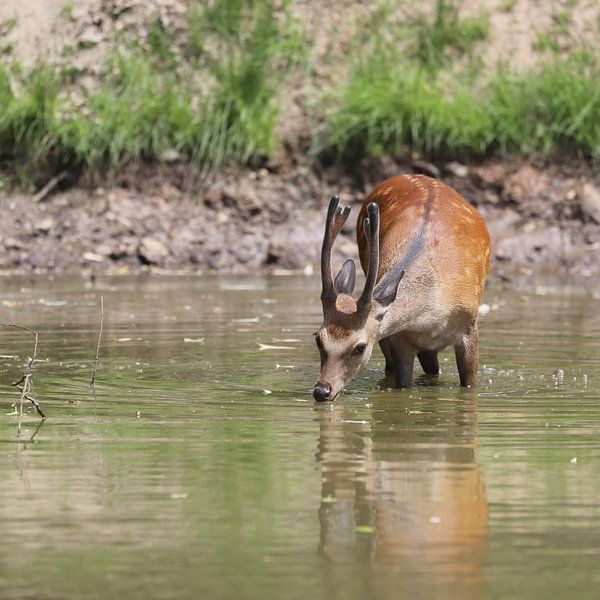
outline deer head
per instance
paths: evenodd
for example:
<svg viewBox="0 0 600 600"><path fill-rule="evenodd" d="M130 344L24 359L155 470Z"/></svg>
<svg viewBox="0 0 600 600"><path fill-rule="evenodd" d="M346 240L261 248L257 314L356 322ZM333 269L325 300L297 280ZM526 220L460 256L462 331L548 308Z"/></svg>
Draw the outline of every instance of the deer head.
<svg viewBox="0 0 600 600"><path fill-rule="evenodd" d="M324 321L315 337L321 360L321 373L312 393L317 401L330 401L335 399L349 380L366 365L371 355L373 347L378 338L379 327L387 309L396 298L397 288L404 272L393 273L376 286L379 263L379 206L375 203L369 203L363 225L369 248L369 262L363 291L357 301L352 296L356 278L356 269L353 259L346 260L334 280L332 276L331 257L333 242L350 214L350 208L338 208L339 198L333 195L329 204L321 255L322 301Z"/></svg>

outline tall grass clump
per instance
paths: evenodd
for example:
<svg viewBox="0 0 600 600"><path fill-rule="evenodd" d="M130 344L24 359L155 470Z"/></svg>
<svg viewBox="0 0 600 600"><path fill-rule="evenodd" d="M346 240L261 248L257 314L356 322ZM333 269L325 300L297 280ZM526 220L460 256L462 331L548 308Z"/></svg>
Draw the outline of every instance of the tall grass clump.
<svg viewBox="0 0 600 600"><path fill-rule="evenodd" d="M484 153L492 138L492 124L485 106L479 103L468 87L455 80L443 78L417 64L405 60L395 51L379 46L371 53L356 60L348 81L330 101L334 108L316 134L313 152L317 155L335 155L342 158L357 158L367 155L393 154L412 149L431 154L446 152L464 153L474 149Z"/></svg>
<svg viewBox="0 0 600 600"><path fill-rule="evenodd" d="M171 149L187 150L186 143L190 130L197 126L198 117L193 109L190 92L177 79L176 75L171 71L160 72L157 66L142 53L137 50L126 54L117 52L110 59L109 77L103 86L88 96L85 111L65 116L57 126L58 150L64 162L71 161L86 168L117 169L127 160L150 160Z"/></svg>
<svg viewBox="0 0 600 600"><path fill-rule="evenodd" d="M48 67L37 68L31 71L26 78L18 77L19 68L0 65L0 158L8 158L26 162L36 162L45 160L56 143L55 132L57 121L57 109L60 84L55 71Z"/></svg>
<svg viewBox="0 0 600 600"><path fill-rule="evenodd" d="M317 133L313 150L318 155L333 155L339 158L357 158L361 156L417 150L431 155L482 156L500 152L528 153L537 152L548 154L566 149L600 159L600 61L589 54L579 54L563 59L557 58L529 72L517 75L504 70L482 81L475 88L469 76L442 69L433 72L418 63L403 60L395 49L378 47L355 60L348 82L341 86L331 100L332 109Z"/></svg>
<svg viewBox="0 0 600 600"><path fill-rule="evenodd" d="M274 129L279 107L277 97L289 68L300 57L301 36L285 6L270 0L216 0L211 3L190 2L186 35L165 28L158 19L150 24L146 41L120 39L107 61L101 86L86 90L83 105L76 108L69 92L72 88L67 71L49 67L22 74L0 69L0 140L4 159L28 162L42 157L61 168L109 169L117 170L130 161L155 159L168 151L175 151L183 158L193 162L206 172L229 163L249 163L270 155L275 144Z"/></svg>
<svg viewBox="0 0 600 600"><path fill-rule="evenodd" d="M232 162L244 164L270 155L275 143L273 131L278 112L277 97L289 63L293 63L300 47L300 39L284 7L277 18L273 0L218 0L209 5L190 3L187 36L178 56L172 50L175 45L173 35L156 24L151 27L149 37L150 51L135 46L116 52L112 60L108 85L89 97L89 116L77 118L63 125L63 139L75 150L76 158L90 166L106 164L114 168L125 160L154 158L167 150L176 150L207 171Z"/></svg>
<svg viewBox="0 0 600 600"><path fill-rule="evenodd" d="M494 145L503 151L524 153L534 151L549 154L564 149L596 159L600 158L600 58L584 52L579 52L565 59L556 58L525 74L517 75L501 72L492 79L487 95L488 108L494 123Z"/></svg>
<svg viewBox="0 0 600 600"><path fill-rule="evenodd" d="M209 72L214 79L213 92L206 108L205 119L194 142L192 156L195 161L208 160L220 165L227 156L233 156L237 161L248 162L253 156L270 155L275 145L273 132L279 110L278 93L290 67L298 63L301 58L301 31L294 24L284 4L282 15L286 16L282 26L274 16L274 3L265 1L231 0L220 0L201 11L191 13L188 35L188 49L190 58L197 69Z"/></svg>

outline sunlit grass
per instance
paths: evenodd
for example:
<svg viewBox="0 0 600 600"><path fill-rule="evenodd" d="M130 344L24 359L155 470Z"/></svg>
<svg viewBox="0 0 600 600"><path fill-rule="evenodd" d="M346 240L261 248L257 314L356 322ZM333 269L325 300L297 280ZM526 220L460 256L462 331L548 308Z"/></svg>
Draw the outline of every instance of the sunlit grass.
<svg viewBox="0 0 600 600"><path fill-rule="evenodd" d="M349 79L330 100L332 108L318 132L313 148L315 155L327 154L345 158L401 152L410 149L436 155L484 156L497 152L514 153L542 152L547 154L565 148L596 158L600 155L600 63L590 55L581 53L565 59L558 58L528 73L517 75L503 70L474 86L468 75L442 70L434 72L402 59L396 51L380 47L356 60Z"/></svg>
<svg viewBox="0 0 600 600"><path fill-rule="evenodd" d="M269 156L275 145L274 128L279 108L277 97L288 68L299 57L301 36L281 6L277 17L272 0L218 0L206 8L190 8L188 37L180 53L175 52L174 33L164 29L158 21L151 24L146 48L126 39L117 45L106 66L103 82L99 88L86 91L83 105L75 107L69 95L59 93L61 89L70 90L68 72L50 66L27 73L0 66L0 136L2 158L32 164L44 159L55 165L83 167L89 169L116 169L133 160L153 160L167 151L176 151L185 159L198 165L206 172L228 163L248 163Z"/></svg>
<svg viewBox="0 0 600 600"><path fill-rule="evenodd" d="M15 83L14 71L0 65L0 157L29 161L43 159L55 143L54 133L57 123L57 113L59 82L52 68L33 69L20 83Z"/></svg>
<svg viewBox="0 0 600 600"><path fill-rule="evenodd" d="M176 156L206 173L229 164L256 164L273 153L280 141L274 136L289 75L308 55L301 23L295 21L286 4L269 0L215 0L207 4L190 0L185 31L169 29L158 19L150 22L146 41L124 37L116 41L97 88L81 88L75 68L45 65L28 71L15 64L0 63L0 159L16 173L49 173L61 169L117 171L130 162L160 160L164 155ZM433 156L485 156L497 153L553 153L564 149L591 158L600 158L600 59L592 53L578 52L566 57L552 52L547 62L529 72L517 75L506 67L482 74L476 46L484 42L489 30L487 16L462 17L455 0L435 0L431 16L415 15L398 29L382 26L366 37L362 28L351 45L349 77L334 80L338 86L319 91L313 119L320 122L309 134L312 156L353 159L365 156L416 151ZM403 38L401 47L389 42L396 33ZM556 22L566 27L569 20L561 13ZM377 23L388 23L388 18L378 18Z"/></svg>

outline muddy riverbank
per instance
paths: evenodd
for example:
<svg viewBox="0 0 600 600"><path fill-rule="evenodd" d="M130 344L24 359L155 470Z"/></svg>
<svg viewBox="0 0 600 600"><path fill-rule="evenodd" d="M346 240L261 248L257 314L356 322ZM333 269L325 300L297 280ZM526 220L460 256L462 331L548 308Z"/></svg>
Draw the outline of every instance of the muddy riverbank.
<svg viewBox="0 0 600 600"><path fill-rule="evenodd" d="M135 272L146 269L196 272L217 271L242 272L279 269L310 270L316 268L326 204L330 195L336 193L357 212L361 201L378 181L399 173L421 172L438 177L456 188L483 213L493 238L493 274L506 279L538 273L590 275L600 272L600 183L589 163L547 164L533 160L516 162L489 161L476 164L442 163L436 165L419 160L403 161L385 158L360 162L355 169L332 167L319 171L284 159L272 161L260 169L221 173L203 186L191 183L187 166L174 164L137 167L109 183L90 185L74 184L68 176L44 197L3 190L0 196L0 271L5 272L73 272L84 270L107 272ZM337 245L338 258L356 255L354 236L355 219L351 218Z"/></svg>

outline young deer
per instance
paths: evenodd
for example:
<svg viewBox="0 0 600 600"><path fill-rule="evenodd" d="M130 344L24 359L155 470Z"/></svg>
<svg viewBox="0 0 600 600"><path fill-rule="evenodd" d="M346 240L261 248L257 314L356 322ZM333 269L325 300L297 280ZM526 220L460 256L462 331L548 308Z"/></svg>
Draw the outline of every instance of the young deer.
<svg viewBox="0 0 600 600"><path fill-rule="evenodd" d="M436 180L421 175L403 175L383 181L364 201L357 221L357 238L361 264L366 276L365 288L357 301L352 297L356 276L354 261L347 259L333 281L331 267L332 244L350 214L350 208L338 209L339 197L333 196L329 204L321 257L323 324L315 336L321 359L321 373L312 393L317 401L333 401L349 380L368 363L375 343L379 342L386 361L386 372L393 373L397 387L411 387L415 354L425 373L439 374L438 352L449 345L454 347L461 386L471 387L475 384L478 366L478 341L477 316L490 261L490 240L487 228L480 214L453 189Z"/></svg>

